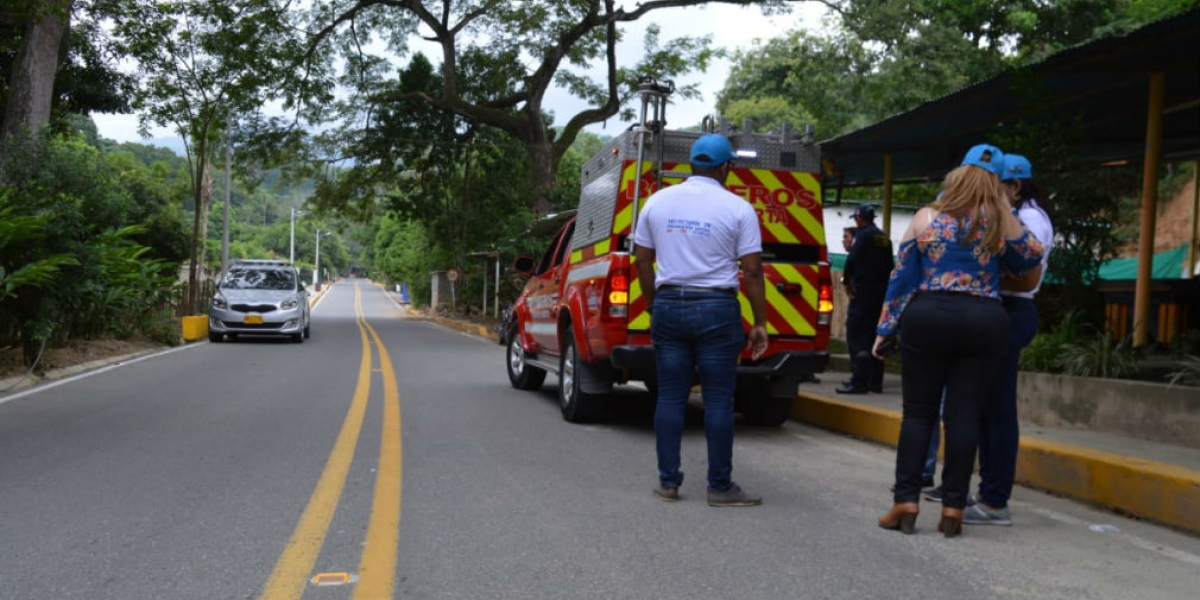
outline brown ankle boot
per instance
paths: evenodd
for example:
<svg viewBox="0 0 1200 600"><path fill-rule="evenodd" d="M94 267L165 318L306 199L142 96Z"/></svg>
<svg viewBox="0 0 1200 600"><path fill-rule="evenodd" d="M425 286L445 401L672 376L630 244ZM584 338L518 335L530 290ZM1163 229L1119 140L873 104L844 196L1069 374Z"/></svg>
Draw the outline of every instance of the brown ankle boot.
<svg viewBox="0 0 1200 600"><path fill-rule="evenodd" d="M919 510L919 504L915 502L897 503L885 514L879 517L878 522L880 527L890 530L898 530L906 534L910 534L914 533L915 527L915 523Z"/></svg>
<svg viewBox="0 0 1200 600"><path fill-rule="evenodd" d="M951 538L960 534L962 530L963 509L947 508L943 508L937 531L943 532L946 538Z"/></svg>

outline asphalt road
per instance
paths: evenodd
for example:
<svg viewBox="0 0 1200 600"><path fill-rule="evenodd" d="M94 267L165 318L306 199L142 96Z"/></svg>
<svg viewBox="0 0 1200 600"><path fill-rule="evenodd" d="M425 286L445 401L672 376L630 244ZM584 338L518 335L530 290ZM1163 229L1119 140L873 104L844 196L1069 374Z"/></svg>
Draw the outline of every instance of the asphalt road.
<svg viewBox="0 0 1200 600"><path fill-rule="evenodd" d="M654 499L653 435L640 388L621 387L613 413L601 423L579 427L559 418L552 376L540 392L520 392L508 386L501 345L408 316L378 285L353 280L333 286L313 311L312 338L302 345L266 339L191 346L18 395L0 396L0 600L373 599L387 598L524 599L1062 598L1149 599L1193 598L1200 587L1200 539L1029 490L1016 491L1013 527L969 527L961 538L947 540L936 533L937 506L926 502L914 536L880 530L874 519L889 506L893 450L792 423L776 429L741 428L735 449L735 479L766 498L761 507L716 509L704 504L704 444L698 409L685 437L683 501L671 505Z"/></svg>

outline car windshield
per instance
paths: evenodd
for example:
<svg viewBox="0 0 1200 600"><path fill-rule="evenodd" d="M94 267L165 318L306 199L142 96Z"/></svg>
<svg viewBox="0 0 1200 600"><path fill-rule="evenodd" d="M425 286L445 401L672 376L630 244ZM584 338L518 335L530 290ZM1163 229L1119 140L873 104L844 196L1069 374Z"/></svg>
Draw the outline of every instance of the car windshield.
<svg viewBox="0 0 1200 600"><path fill-rule="evenodd" d="M293 272L286 270L260 269L232 269L227 273L220 287L227 289L252 290L278 290L283 291L296 289L296 278Z"/></svg>

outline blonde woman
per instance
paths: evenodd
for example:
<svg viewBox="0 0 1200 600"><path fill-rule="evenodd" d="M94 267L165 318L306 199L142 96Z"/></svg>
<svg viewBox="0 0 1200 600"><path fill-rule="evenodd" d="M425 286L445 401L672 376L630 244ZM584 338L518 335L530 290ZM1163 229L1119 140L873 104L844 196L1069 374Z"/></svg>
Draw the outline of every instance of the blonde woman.
<svg viewBox="0 0 1200 600"><path fill-rule="evenodd" d="M1043 247L1013 214L998 178L1005 164L1002 151L986 144L973 147L960 165L946 176L937 200L917 212L900 243L897 263L889 282L873 352L882 358L881 346L894 342L893 336L899 335L902 363L903 417L897 453L893 508L878 519L880 527L910 533L914 531L926 455L933 428L938 426L938 414L944 391L945 461L942 475L943 507L938 529L948 537L959 535L977 448L982 408L1008 348L1009 318L1000 301L1001 272L1022 273L1040 264Z"/></svg>

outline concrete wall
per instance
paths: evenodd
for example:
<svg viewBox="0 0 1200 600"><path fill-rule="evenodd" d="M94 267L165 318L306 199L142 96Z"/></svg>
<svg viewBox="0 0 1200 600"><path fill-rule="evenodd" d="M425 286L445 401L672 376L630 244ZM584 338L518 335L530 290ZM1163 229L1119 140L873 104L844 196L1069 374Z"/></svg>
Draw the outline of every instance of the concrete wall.
<svg viewBox="0 0 1200 600"><path fill-rule="evenodd" d="M1021 372L1018 384L1018 411L1023 421L1047 426L1111 432L1142 439L1200 449L1200 388L1135 381L1075 377L1040 373Z"/></svg>

